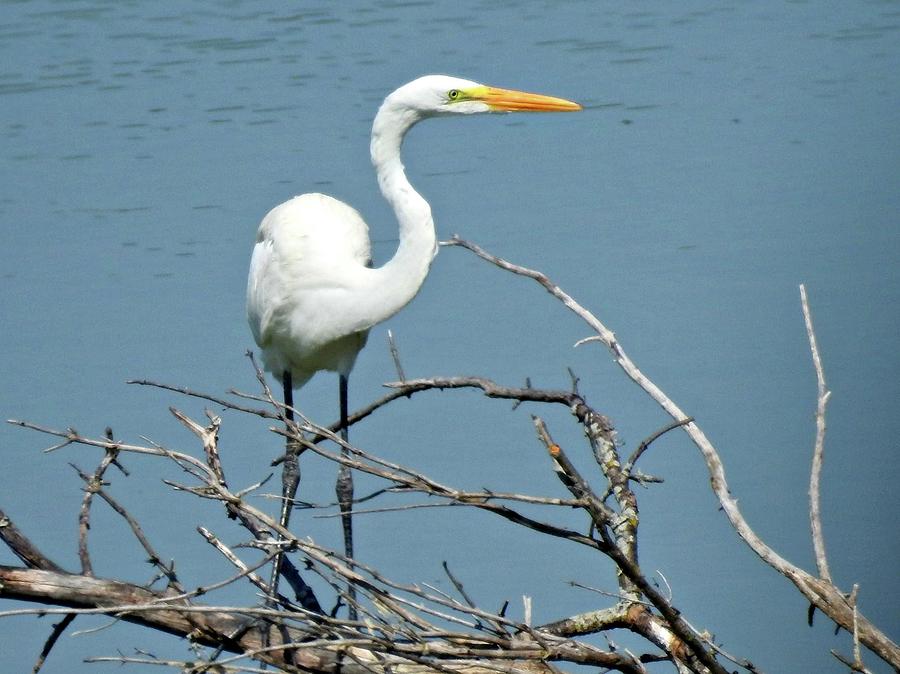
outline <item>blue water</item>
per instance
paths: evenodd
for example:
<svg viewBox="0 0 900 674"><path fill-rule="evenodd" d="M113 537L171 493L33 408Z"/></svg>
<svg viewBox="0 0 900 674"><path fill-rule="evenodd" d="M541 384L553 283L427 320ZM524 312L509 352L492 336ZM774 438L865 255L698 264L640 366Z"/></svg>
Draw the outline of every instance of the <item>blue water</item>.
<svg viewBox="0 0 900 674"><path fill-rule="evenodd" d="M415 129L403 151L412 181L433 205L441 238L458 233L507 258L545 271L605 322L644 371L700 422L721 452L734 492L751 524L784 556L812 570L806 496L816 387L799 308L798 283L808 286L830 389L823 511L833 574L843 589L859 582L861 611L897 639L897 563L900 289L900 2L799 3L416 2L317 4L95 2L0 2L0 365L0 414L98 435L110 424L120 437L200 450L166 411L170 404L202 417L202 402L123 384L129 378L148 378L220 394L230 388L257 391L244 351L253 344L243 317L245 275L256 226L267 209L296 193L322 190L355 205L369 220L378 264L396 247L396 227L368 166L368 133L374 110L387 92L422 73L441 72L580 100L583 114L437 120ZM627 450L667 421L595 344L571 348L587 329L535 285L499 272L459 249L445 249L417 300L391 321L407 376L482 374L508 384L567 387L571 365L587 398L614 421ZM787 581L764 568L723 522L698 453L682 436L669 434L641 461L667 482L640 492L642 564L664 574L689 621L765 671L843 672L828 649L851 650L822 617L808 629L805 603ZM485 515L453 510L368 515L357 520L359 557L400 579L446 585L439 563L446 558L473 596L490 608L508 599L519 616L522 594L534 596L536 623L607 605L607 599L567 586L568 579L613 591L611 565L581 550L528 536ZM468 393L445 391L398 402L352 430L355 443L454 485L564 495L531 431L529 411L545 416L556 439L590 471L583 439L564 410L518 409ZM98 455L82 447L41 454L49 439L4 425L0 430L0 504L59 564L75 570L80 481L67 462L91 469ZM140 518L164 557L175 558L187 586L231 573L193 530L203 523L234 544L246 538L215 507L169 491L160 478L185 479L159 462L128 458L132 477L113 476L112 491ZM43 672L96 671L81 658L142 648L161 656L189 657L183 643L121 625L89 635L70 635L106 621L81 618L57 645ZM265 476L281 445L263 421L225 414L221 441L233 487ZM122 524L97 503L91 541L96 574L146 583L153 574ZM0 618L0 670L29 671L49 631L50 620ZM374 331L352 377L352 403L362 405L396 377L382 327ZM336 416L335 378L321 375L300 392L299 407L324 424ZM307 460L303 488L310 499L330 501L335 467ZM338 546L338 522L300 515L295 525L324 544ZM4 548L0 563L17 563Z"/></svg>

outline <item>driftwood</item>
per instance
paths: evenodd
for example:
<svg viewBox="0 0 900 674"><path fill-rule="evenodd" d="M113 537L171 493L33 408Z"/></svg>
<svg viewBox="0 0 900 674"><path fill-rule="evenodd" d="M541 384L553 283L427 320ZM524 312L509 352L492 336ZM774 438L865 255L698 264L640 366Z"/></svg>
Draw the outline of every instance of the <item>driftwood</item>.
<svg viewBox="0 0 900 674"><path fill-rule="evenodd" d="M854 637L853 655L834 654L852 670L864 672L863 650L900 669L900 649L861 613L854 592L841 591L830 578L819 512L819 479L824 455L825 409L829 397L804 287L801 302L818 380L817 426L810 483L810 515L817 570L815 575L787 561L764 542L747 523L729 489L720 456L693 418L689 417L635 366L609 328L541 273L504 261L456 237L448 245L460 246L507 271L533 279L587 323L592 335L578 343L598 342L606 346L621 369L672 417L672 423L650 435L628 458L621 456L613 423L580 395L574 374L571 391L506 386L477 376L406 380L394 344L391 350L401 381L390 384L391 393L349 416L350 425L397 399L439 390L473 388L490 398L564 406L582 430L604 483L597 485L583 476L569 456L583 449L559 446L542 417L532 416L535 431L568 498L455 489L413 469L388 462L340 439L338 426L317 426L294 409L296 422L289 419L281 402L274 399L257 367L262 395L234 392L224 398L144 380L132 383L160 387L284 424L275 430L305 450L384 481L386 488L372 497L386 497L392 492L419 493L446 505L482 509L517 525L585 547L615 563L617 588L607 606L541 626L509 620L504 613L480 609L466 594L462 584L446 569L458 597L429 588L396 583L378 570L297 537L244 497L260 485L241 492L231 492L217 448L221 420L210 412L204 425L173 408L171 413L199 439L204 458L158 446L120 443L108 432L105 438L86 438L73 429L57 430L22 421L10 422L58 438L55 449L75 444L101 448L105 455L91 475L78 470L86 486L79 519L81 571L69 574L34 546L6 515L0 512L0 537L22 561L23 567L0 566L0 597L40 603L42 608L0 612L0 617L23 613L58 613L66 617L53 629L35 667L36 672L62 632L80 614L99 613L183 637L211 650L190 662L159 662L189 671L258 671L252 660L288 671L364 673L379 672L555 672L560 664L587 665L629 673L646 671L645 663L667 661L675 671L724 674L735 666L752 673L760 671L747 659L730 655L705 632L698 631L640 567L638 551L640 514L634 484L648 485L662 480L638 470L640 457L664 433L684 430L700 451L709 470L711 487L734 529L763 562L782 574L821 612ZM235 568L235 575L198 588L183 588L172 564L165 564L130 513L103 488L110 468L125 470L120 459L132 453L175 463L185 474L185 483L167 482L173 489L216 501L252 536L247 546L265 551L263 559L251 565L205 528L198 530ZM87 545L93 501L98 497L124 518L165 584L164 590L95 577ZM215 588L237 582L251 584L260 591L258 604L237 607L201 603ZM581 637L625 628L644 641L642 654L615 647L601 649ZM294 597L279 595L276 606L265 603L271 589L258 569L285 551L280 570ZM337 599L336 610L328 614L303 577L309 573L324 579ZM553 519L558 509L582 511L587 526L578 531ZM338 617L349 604L359 613L359 620ZM122 663L139 662L140 658L113 658Z"/></svg>

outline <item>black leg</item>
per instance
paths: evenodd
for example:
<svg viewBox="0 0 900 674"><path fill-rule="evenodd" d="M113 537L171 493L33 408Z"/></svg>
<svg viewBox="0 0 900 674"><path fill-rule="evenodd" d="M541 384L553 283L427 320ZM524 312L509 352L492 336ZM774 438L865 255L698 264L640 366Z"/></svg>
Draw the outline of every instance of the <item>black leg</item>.
<svg viewBox="0 0 900 674"><path fill-rule="evenodd" d="M298 458L299 448L298 444L289 438L286 443L286 450L282 475L282 502L279 523L284 528L288 527L293 505L300 479L300 474ZM294 422L293 409L292 380L290 371L285 371L282 378L284 394L285 412L285 417L288 422ZM283 555L279 552L274 559L270 585L270 606L277 605L276 601L279 581L282 557Z"/></svg>
<svg viewBox="0 0 900 674"><path fill-rule="evenodd" d="M336 486L336 492L341 514L345 550L345 554L348 558L353 559L352 516L353 495L354 491L351 469L343 464L339 470ZM339 378L339 386L341 437L346 444L348 440L348 429L347 425L348 409L348 377L342 374ZM348 608L348 615L350 620L357 620L357 613L355 605L356 597L355 589L351 583L348 587L348 594L350 601ZM349 457L349 450L343 446L341 452L344 457Z"/></svg>
<svg viewBox="0 0 900 674"><path fill-rule="evenodd" d="M285 415L287 420L292 421L294 420L293 407L293 396L292 377L290 371L284 371L282 377L283 391L285 408Z"/></svg>

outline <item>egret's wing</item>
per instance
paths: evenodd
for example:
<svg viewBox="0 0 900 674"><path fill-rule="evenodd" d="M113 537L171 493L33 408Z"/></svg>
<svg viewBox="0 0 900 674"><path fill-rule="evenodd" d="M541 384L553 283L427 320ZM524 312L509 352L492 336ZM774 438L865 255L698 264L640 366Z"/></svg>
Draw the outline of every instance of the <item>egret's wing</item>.
<svg viewBox="0 0 900 674"><path fill-rule="evenodd" d="M359 268L370 265L370 245L367 226L355 209L326 195L312 193L299 196L281 204L270 211L260 225L251 260L247 291L247 317L256 342L264 350L272 346L273 332L290 334L298 346L307 341L316 342L313 333L326 328L319 313L329 311L325 305L328 292L347 288ZM296 334L298 317L302 317L315 324L302 330L307 334Z"/></svg>
<svg viewBox="0 0 900 674"><path fill-rule="evenodd" d="M248 322L255 341L260 348L265 348L267 341L266 336L277 301L277 293L273 283L275 274L274 265L274 247L271 239L264 239L256 243L252 253L248 278L246 309Z"/></svg>

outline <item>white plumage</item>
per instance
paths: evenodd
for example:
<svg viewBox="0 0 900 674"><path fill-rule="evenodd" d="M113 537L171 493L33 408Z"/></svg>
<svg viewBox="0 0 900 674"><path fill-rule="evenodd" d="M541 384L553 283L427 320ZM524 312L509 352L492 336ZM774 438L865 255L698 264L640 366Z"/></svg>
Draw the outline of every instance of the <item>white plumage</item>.
<svg viewBox="0 0 900 674"><path fill-rule="evenodd" d="M359 289L369 282L370 247L367 226L355 209L326 195L311 193L296 197L272 209L261 222L251 260L247 296L247 314L254 340L261 348L265 370L279 374L290 368L294 386L300 388L317 370L329 370L348 375L372 325L357 308Z"/></svg>
<svg viewBox="0 0 900 674"><path fill-rule="evenodd" d="M261 222L251 261L247 295L247 316L255 339L262 352L265 368L277 375L288 370L295 388L302 386L317 370L331 370L347 376L365 342L368 329L393 315L411 301L421 287L438 247L430 207L407 180L399 152L405 133L418 121L431 116L522 110L557 111L581 109L577 104L557 98L488 87L469 80L434 74L417 79L388 95L373 122L371 155L381 190L394 209L399 223L400 244L394 257L381 268L371 269L368 228L356 209L322 194L304 194L275 207Z"/></svg>
<svg viewBox="0 0 900 674"><path fill-rule="evenodd" d="M431 116L512 111L572 111L582 109L578 104L558 98L485 86L472 81L434 74L413 81L392 92L382 104L373 123L370 152L381 191L393 208L399 224L399 246L393 258L380 268L370 268L370 246L367 226L355 209L333 198L318 193L300 195L270 210L260 225L251 260L247 292L247 316L255 341L261 350L265 369L282 378L288 420L292 419L292 388L302 386L317 370L339 372L342 434L346 442L347 410L347 379L370 328L394 315L414 298L424 281L438 246L430 206L408 182L399 154L405 133L416 123ZM346 555L352 557L351 519L352 481L349 469L342 465L337 490L343 519ZM286 528L297 484L296 451L289 448L285 461L281 522ZM272 597L276 594L280 555L273 568Z"/></svg>

